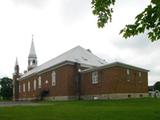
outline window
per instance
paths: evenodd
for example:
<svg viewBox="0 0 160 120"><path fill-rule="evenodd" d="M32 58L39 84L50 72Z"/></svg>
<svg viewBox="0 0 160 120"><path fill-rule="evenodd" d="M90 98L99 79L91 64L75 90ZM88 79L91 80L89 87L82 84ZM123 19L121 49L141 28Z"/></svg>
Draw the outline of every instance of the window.
<svg viewBox="0 0 160 120"><path fill-rule="evenodd" d="M97 84L98 82L98 72L96 71L94 72L92 72L92 84Z"/></svg>
<svg viewBox="0 0 160 120"><path fill-rule="evenodd" d="M25 92L25 83L23 83L23 92Z"/></svg>
<svg viewBox="0 0 160 120"><path fill-rule="evenodd" d="M21 85L19 83L19 94L21 91Z"/></svg>
<svg viewBox="0 0 160 120"><path fill-rule="evenodd" d="M36 90L36 80L34 80L34 90Z"/></svg>
<svg viewBox="0 0 160 120"><path fill-rule="evenodd" d="M41 76L39 76L38 79L38 88L41 88Z"/></svg>
<svg viewBox="0 0 160 120"><path fill-rule="evenodd" d="M130 70L128 68L126 72L127 72L127 75L130 75Z"/></svg>
<svg viewBox="0 0 160 120"><path fill-rule="evenodd" d="M33 60L33 64L35 64L35 60Z"/></svg>
<svg viewBox="0 0 160 120"><path fill-rule="evenodd" d="M127 78L128 83L130 80L130 75L129 77L130 73L130 70L128 69L126 70Z"/></svg>
<svg viewBox="0 0 160 120"><path fill-rule="evenodd" d="M54 70L52 73L52 86L56 86L56 74Z"/></svg>
<svg viewBox="0 0 160 120"><path fill-rule="evenodd" d="M48 80L47 81L46 79L45 84L48 84Z"/></svg>
<svg viewBox="0 0 160 120"><path fill-rule="evenodd" d="M28 81L28 93L30 90L30 81Z"/></svg>
<svg viewBox="0 0 160 120"><path fill-rule="evenodd" d="M142 75L140 71L139 73L139 77L143 76Z"/></svg>

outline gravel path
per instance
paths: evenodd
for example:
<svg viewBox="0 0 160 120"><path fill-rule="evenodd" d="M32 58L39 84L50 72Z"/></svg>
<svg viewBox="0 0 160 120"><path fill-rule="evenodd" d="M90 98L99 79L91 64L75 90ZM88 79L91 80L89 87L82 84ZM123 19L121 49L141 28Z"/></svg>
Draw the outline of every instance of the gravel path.
<svg viewBox="0 0 160 120"><path fill-rule="evenodd" d="M13 101L9 101L5 102L0 102L0 107L11 106L20 106L33 105L33 106L36 105L41 105L38 103L30 102L26 101L28 102L24 101L12 102Z"/></svg>

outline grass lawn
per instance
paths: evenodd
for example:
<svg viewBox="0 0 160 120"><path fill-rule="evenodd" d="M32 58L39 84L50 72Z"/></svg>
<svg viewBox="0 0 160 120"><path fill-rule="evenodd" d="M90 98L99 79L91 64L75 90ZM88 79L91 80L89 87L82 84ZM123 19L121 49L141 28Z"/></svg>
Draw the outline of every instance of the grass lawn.
<svg viewBox="0 0 160 120"><path fill-rule="evenodd" d="M46 102L39 103L43 105L35 106L24 106L4 107L0 107L0 120L160 120L160 99L154 99L146 98L144 99L140 99L120 100L92 101L76 101Z"/></svg>

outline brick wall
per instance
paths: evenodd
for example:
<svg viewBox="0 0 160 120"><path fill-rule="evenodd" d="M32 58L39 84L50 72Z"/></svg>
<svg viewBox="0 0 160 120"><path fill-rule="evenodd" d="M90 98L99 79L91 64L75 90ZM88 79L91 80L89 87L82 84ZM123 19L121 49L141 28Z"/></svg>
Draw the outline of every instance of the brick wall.
<svg viewBox="0 0 160 120"><path fill-rule="evenodd" d="M81 74L81 96L90 95L96 95L111 94L115 94L142 93L147 93L148 91L148 73L146 72L142 72L141 70L141 77L139 77L139 73L140 71L132 69L130 69L130 73L131 74L127 75L127 68L116 66L118 67L103 68L105 69L98 70L98 83L96 84L92 84L92 72L85 72ZM40 94L40 92L46 89L46 86L49 91L49 93L47 97L55 99L55 97L62 98L64 95L66 100L68 96L73 97L77 96L76 89L76 81L77 69L75 65L65 65L63 66L53 70L47 69L49 70L45 70L45 72L39 73L29 77L23 80L20 80L19 84L21 85L21 89L19 95L19 99L26 99L33 98L33 99L37 98ZM57 72L56 73L56 86L52 86L51 79L52 70L53 71ZM38 87L38 77L41 76L42 83L41 86L43 87L39 88ZM25 82L26 86L26 92L23 92L23 85ZM32 89L34 88L33 83L35 79L36 81L36 90ZM31 87L30 86L30 91L28 91L28 81L30 81ZM46 84L46 79L48 82L47 86Z"/></svg>
<svg viewBox="0 0 160 120"><path fill-rule="evenodd" d="M75 78L76 70L75 66L71 65L66 65L64 66L63 66L54 70L49 70L46 72L38 74L35 75L27 78L23 80L20 80L21 89L19 94L19 98L21 99L26 98L35 98L39 96L41 91L42 91L47 88L46 87L46 86L48 87L49 93L48 97L61 96L75 96ZM56 73L56 86L52 86L51 79L52 79L51 77L52 71L55 71ZM43 87L39 88L38 87L38 77L41 76L42 83L41 86ZM36 81L36 90L32 89L34 88L33 83L35 79ZM28 81L30 81L31 87L30 86L30 91L28 91ZM23 84L25 83L26 89L24 93L23 91ZM48 84L46 85L46 79L48 82Z"/></svg>
<svg viewBox="0 0 160 120"><path fill-rule="evenodd" d="M148 91L148 73L146 72L141 72L141 76L140 78L139 76L139 72L141 71L133 70L135 69L130 69L130 75L126 75L128 74L126 72L127 68L119 67L109 67L111 68L106 68L98 71L98 83L96 84L92 84L92 72L86 72L82 74L82 79L81 83L82 88L81 89L82 95L103 94L120 93L147 93ZM130 79L129 81L127 80Z"/></svg>

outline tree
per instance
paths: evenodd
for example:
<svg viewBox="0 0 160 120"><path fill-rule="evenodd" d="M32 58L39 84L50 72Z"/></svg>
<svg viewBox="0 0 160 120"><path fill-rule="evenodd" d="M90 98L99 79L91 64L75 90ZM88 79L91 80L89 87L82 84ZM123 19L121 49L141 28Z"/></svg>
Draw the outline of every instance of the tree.
<svg viewBox="0 0 160 120"><path fill-rule="evenodd" d="M159 81L155 83L154 88L156 90L160 91L160 81Z"/></svg>
<svg viewBox="0 0 160 120"><path fill-rule="evenodd" d="M124 38L128 38L132 36L138 35L140 33L144 33L145 31L148 33L148 37L152 42L160 39L160 0L151 0L150 4L139 14L134 18L136 19L134 24L130 24L125 26L120 32L121 35L122 33ZM92 4L93 12L94 15L98 16L97 24L99 28L103 28L104 27L106 23L111 22L112 18L113 8L114 3L115 5L115 0L92 0Z"/></svg>
<svg viewBox="0 0 160 120"><path fill-rule="evenodd" d="M13 80L7 77L3 77L5 78L0 79L0 87L1 85L0 90L0 95L4 100L8 100L12 98L13 92L12 87L13 89L12 81Z"/></svg>

